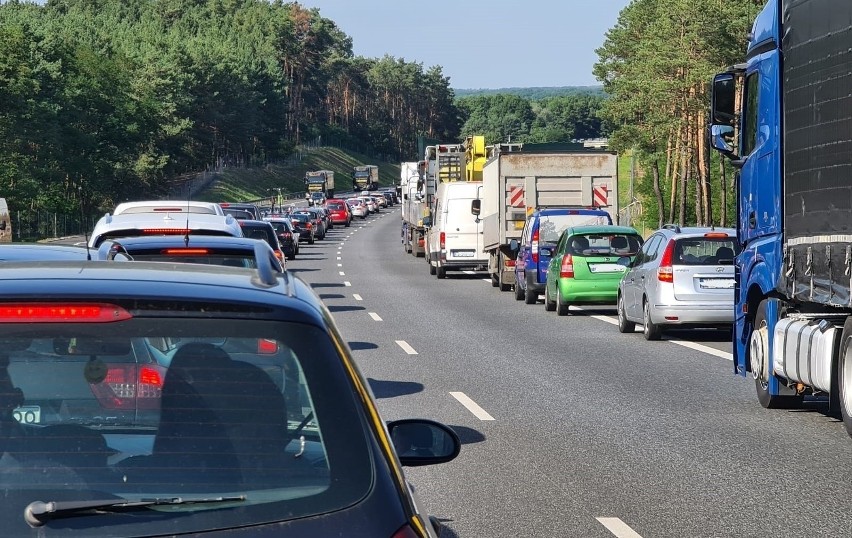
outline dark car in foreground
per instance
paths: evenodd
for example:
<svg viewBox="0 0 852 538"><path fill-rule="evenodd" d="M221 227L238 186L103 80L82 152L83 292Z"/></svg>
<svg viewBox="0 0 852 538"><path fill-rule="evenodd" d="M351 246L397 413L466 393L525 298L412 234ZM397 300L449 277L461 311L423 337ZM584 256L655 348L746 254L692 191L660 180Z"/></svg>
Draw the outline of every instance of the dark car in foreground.
<svg viewBox="0 0 852 538"><path fill-rule="evenodd" d="M83 262L10 262L0 274L0 405L0 439L4 452L0 465L0 518L5 536L72 536L101 537L199 535L246 536L338 536L403 538L437 536L431 519L417 508L401 466L443 463L457 456L461 442L450 428L428 420L381 421L374 398L323 303L305 283L262 262L255 271L220 266L189 264ZM132 351L138 341L159 352L161 361L155 364Z"/></svg>

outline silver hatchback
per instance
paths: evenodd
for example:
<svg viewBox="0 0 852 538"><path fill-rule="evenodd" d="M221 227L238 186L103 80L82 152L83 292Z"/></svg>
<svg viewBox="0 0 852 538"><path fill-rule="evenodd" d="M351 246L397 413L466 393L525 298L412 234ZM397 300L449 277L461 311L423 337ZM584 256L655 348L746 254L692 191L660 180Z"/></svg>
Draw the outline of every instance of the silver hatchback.
<svg viewBox="0 0 852 538"><path fill-rule="evenodd" d="M734 319L734 258L740 252L735 230L727 228L683 228L673 225L666 225L647 240L620 282L617 299L618 327L621 332L633 332L636 323L643 324L643 334L647 340L659 340L665 327L730 327Z"/></svg>

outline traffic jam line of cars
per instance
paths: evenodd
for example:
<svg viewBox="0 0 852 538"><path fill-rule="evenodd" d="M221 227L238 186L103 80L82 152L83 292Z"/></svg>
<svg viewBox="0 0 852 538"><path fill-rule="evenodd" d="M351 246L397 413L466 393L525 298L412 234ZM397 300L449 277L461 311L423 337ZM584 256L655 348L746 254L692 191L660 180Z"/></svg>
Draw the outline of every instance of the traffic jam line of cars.
<svg viewBox="0 0 852 538"><path fill-rule="evenodd" d="M1 520L8 535L153 536L182 534L325 535L402 538L438 536L440 523L418 508L402 467L444 463L457 457L461 444L453 429L425 418L382 422L374 397L321 300L307 284L284 270L285 254L272 246L279 231L250 208L170 201L123 204L98 222L86 247L12 244L0 247L4 270L0 275L0 408L0 482L4 490Z"/></svg>

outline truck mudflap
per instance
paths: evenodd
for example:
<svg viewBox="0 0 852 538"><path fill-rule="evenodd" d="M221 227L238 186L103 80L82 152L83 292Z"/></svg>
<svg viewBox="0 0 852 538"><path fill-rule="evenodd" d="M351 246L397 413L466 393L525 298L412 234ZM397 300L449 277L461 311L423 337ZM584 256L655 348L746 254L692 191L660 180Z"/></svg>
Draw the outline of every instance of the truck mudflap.
<svg viewBox="0 0 852 538"><path fill-rule="evenodd" d="M826 319L808 319L784 318L777 322L774 329L774 342L772 356L774 374L793 382L801 383L825 392L831 392L832 362L837 353L840 337L841 328Z"/></svg>

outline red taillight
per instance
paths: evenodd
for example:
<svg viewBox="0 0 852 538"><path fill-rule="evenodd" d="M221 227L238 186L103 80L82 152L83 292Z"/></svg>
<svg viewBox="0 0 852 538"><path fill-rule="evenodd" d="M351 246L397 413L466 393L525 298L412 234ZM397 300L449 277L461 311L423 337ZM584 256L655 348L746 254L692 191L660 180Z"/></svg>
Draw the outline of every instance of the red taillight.
<svg viewBox="0 0 852 538"><path fill-rule="evenodd" d="M105 378L100 383L90 383L90 388L102 407L106 409L155 409L159 408L164 376L166 372L165 368L157 365L148 365L139 367L135 364L108 364Z"/></svg>
<svg viewBox="0 0 852 538"><path fill-rule="evenodd" d="M706 238L728 238L728 235L725 233L716 232L713 232L709 233L705 233L704 236Z"/></svg>
<svg viewBox="0 0 852 538"><path fill-rule="evenodd" d="M504 267L511 268L515 267L516 265L516 260L515 260L507 258L504 261Z"/></svg>
<svg viewBox="0 0 852 538"><path fill-rule="evenodd" d="M445 232L441 231L439 237L439 247L441 250L445 250Z"/></svg>
<svg viewBox="0 0 852 538"><path fill-rule="evenodd" d="M174 248L170 249L164 249L161 254L170 255L205 255L209 254L209 250L207 249L179 248Z"/></svg>
<svg viewBox="0 0 852 538"><path fill-rule="evenodd" d="M0 305L0 323L40 323L63 322L103 322L122 321L132 318L131 314L122 308L114 305L85 303L77 304L61 304L17 303Z"/></svg>
<svg viewBox="0 0 852 538"><path fill-rule="evenodd" d="M306 226L308 230L312 229L312 223L308 222L307 221Z"/></svg>
<svg viewBox="0 0 852 538"><path fill-rule="evenodd" d="M283 259L283 255L281 251L277 249L273 251L276 257L279 261Z"/></svg>
<svg viewBox="0 0 852 538"><path fill-rule="evenodd" d="M277 353L278 349L278 345L277 341L273 340L265 339L259 339L257 353L260 354L273 354Z"/></svg>
<svg viewBox="0 0 852 538"><path fill-rule="evenodd" d="M419 538L419 535L407 524L401 528L394 533L391 538Z"/></svg>
<svg viewBox="0 0 852 538"><path fill-rule="evenodd" d="M560 274L560 278L574 278L574 271L572 255L570 254L564 254L561 263Z"/></svg>
<svg viewBox="0 0 852 538"><path fill-rule="evenodd" d="M674 240L670 240L667 245L663 253L660 264L657 271L658 280L662 282L673 283L673 271L672 264L674 245Z"/></svg>
<svg viewBox="0 0 852 538"><path fill-rule="evenodd" d="M143 229L142 233L146 235L180 235L187 234L191 231L188 229L166 228L152 228L150 229Z"/></svg>
<svg viewBox="0 0 852 538"><path fill-rule="evenodd" d="M539 230L537 229L532 233L531 246L531 254L533 263L537 264L539 260Z"/></svg>

